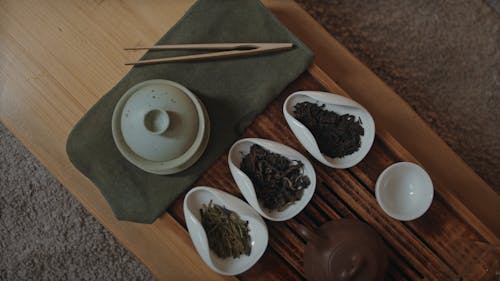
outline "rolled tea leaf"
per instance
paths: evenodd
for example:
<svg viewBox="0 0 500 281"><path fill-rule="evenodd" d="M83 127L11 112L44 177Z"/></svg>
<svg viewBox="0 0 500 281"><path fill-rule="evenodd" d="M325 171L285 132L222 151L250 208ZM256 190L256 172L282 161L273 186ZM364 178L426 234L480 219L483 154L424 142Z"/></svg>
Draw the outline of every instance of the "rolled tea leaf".
<svg viewBox="0 0 500 281"><path fill-rule="evenodd" d="M249 232L248 221L243 221L236 213L210 201L208 205L203 204L203 206L200 210L202 225L206 232L209 245L209 247L219 258L226 258L230 257L237 258L244 254L249 256L251 252L251 239Z"/></svg>
<svg viewBox="0 0 500 281"><path fill-rule="evenodd" d="M340 115L335 112L324 109L324 104L320 106L316 104L308 102L296 103L294 110L295 117L311 131L317 142L319 148L322 153L332 158L343 157L358 151L361 145L361 138L364 134L364 130L362 126L362 121L354 116L349 114Z"/></svg>
<svg viewBox="0 0 500 281"><path fill-rule="evenodd" d="M262 206L267 209L273 211L273 210L282 211L302 197L303 190L309 186L310 182L309 178L303 174L303 163L299 161L292 161L285 157L279 154L271 152L256 144L252 145L248 154L244 156L240 165L240 169L249 176L254 185L257 198Z"/></svg>

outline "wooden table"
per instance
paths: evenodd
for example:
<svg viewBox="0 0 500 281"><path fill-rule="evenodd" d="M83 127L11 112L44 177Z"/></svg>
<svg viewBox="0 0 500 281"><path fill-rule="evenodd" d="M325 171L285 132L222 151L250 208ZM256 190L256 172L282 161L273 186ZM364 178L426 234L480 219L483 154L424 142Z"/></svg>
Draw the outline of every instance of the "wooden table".
<svg viewBox="0 0 500 281"><path fill-rule="evenodd" d="M152 271L159 280L209 280L232 279L212 273L203 263L196 253L176 211L172 209L153 224L146 225L117 221L98 190L70 164L65 153L65 141L70 130L86 111L129 70L122 62L136 59L131 54L120 51L123 46L144 45L154 42L177 21L193 1L152 1L146 4L135 1L67 1L49 0L42 3L23 1L1 1L0 9L0 119L9 129L88 210ZM323 86L342 89L365 106L372 114L380 130L378 135L401 148L404 158L411 158L421 163L430 173L437 186L438 195L447 199L450 206L484 239L498 244L500 204L500 198L461 160L444 143L401 99L349 53L292 1L270 1L263 1L284 24L315 51L317 64L325 73L315 67ZM292 270L276 270L274 275L260 276L254 268L248 276L263 278L273 276L279 279L291 271L293 276L300 278L300 264L295 264ZM419 274L405 273L400 279L417 279L426 274L434 275L433 269L417 268ZM270 267L282 268L283 264L270 257L272 253L265 256L265 263ZM422 261L415 260L413 267L421 267ZM273 242L271 251L275 251L277 242ZM410 152L399 146L398 141Z"/></svg>

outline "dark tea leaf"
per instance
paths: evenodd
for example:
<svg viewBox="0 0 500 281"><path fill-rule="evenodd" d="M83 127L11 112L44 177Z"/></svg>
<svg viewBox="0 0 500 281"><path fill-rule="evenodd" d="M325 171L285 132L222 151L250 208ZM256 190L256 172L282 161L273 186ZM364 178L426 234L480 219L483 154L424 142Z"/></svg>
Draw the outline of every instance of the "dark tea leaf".
<svg viewBox="0 0 500 281"><path fill-rule="evenodd" d="M298 120L308 128L316 139L320 150L324 154L333 158L346 156L358 151L361 145L361 137L364 133L361 119L356 120L355 116L348 114L340 115L332 111L324 110L325 105L319 105L308 102L303 102L295 105L294 113L297 120Z"/></svg>
<svg viewBox="0 0 500 281"><path fill-rule="evenodd" d="M203 227L206 233L210 249L220 258L226 258L230 257L237 258L244 254L249 256L251 252L251 239L249 234L248 221L243 221L236 213L210 201L208 206L204 204L202 209L200 209L201 221Z"/></svg>
<svg viewBox="0 0 500 281"><path fill-rule="evenodd" d="M296 201L301 199L303 194L303 190L309 186L310 182L309 178L303 174L303 163L299 161L291 161L287 158L283 156L269 151L258 145L253 144L248 155L244 156L240 165L240 169L249 176L254 185L257 197L263 207L269 210L274 210L281 211L285 209Z"/></svg>

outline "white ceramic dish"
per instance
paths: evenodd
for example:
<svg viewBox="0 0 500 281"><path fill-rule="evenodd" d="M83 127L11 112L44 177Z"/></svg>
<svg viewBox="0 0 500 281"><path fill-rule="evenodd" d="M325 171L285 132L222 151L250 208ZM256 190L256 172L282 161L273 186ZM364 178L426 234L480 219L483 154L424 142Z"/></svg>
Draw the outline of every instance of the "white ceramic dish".
<svg viewBox="0 0 500 281"><path fill-rule="evenodd" d="M303 210L314 194L316 183L316 175L313 167L309 160L297 151L287 146L270 140L255 138L246 138L238 141L233 144L229 152L228 161L231 173L241 192L249 204L261 215L267 219L275 221L282 221L287 220L293 217ZM249 177L244 172L240 170L240 164L243 157L250 152L250 148L253 144L257 144L270 151L286 157L291 160L300 160L304 165L304 174L309 177L310 185L304 191L301 199L292 204L282 211L274 211L270 212L261 206L257 198L253 184Z"/></svg>
<svg viewBox="0 0 500 281"><path fill-rule="evenodd" d="M330 93L313 91L300 91L294 93L287 98L284 103L283 108L284 115L287 122L292 131L301 143L312 156L325 165L330 167L344 169L354 166L362 160L369 151L373 143L375 135L375 125L372 117L368 111L359 104L353 100L339 95ZM325 105L325 109L341 114L351 114L361 119L364 130L364 134L361 138L361 147L355 153L339 158L332 158L321 153L316 140L308 128L294 117L294 107L297 103L306 102L306 101L320 105Z"/></svg>
<svg viewBox="0 0 500 281"><path fill-rule="evenodd" d="M118 101L113 112L112 121L112 132L115 143L122 155L134 165L148 172L158 174L171 174L179 172L187 168L196 162L203 153L207 145L210 132L210 124L207 112L201 101L191 92L180 84L167 80L155 79L139 83L130 88Z"/></svg>
<svg viewBox="0 0 500 281"><path fill-rule="evenodd" d="M413 220L421 216L427 211L431 204L434 192L432 181L426 171L416 164L408 162L400 162L392 165L385 169L378 178L376 183L375 192L377 201L383 210L390 216L396 219L403 221Z"/></svg>
<svg viewBox="0 0 500 281"><path fill-rule="evenodd" d="M209 187L196 187L187 193L185 197L183 206L186 223L191 238L196 249L203 260L211 269L218 273L225 275L237 275L247 270L255 264L263 254L268 244L268 232L264 221L254 209L242 200L225 192ZM201 219L200 210L203 204L208 204L211 200L216 204L224 206L228 209L237 213L241 219L249 222L249 225L252 247L250 256L242 255L238 258L232 258L220 259L214 252L209 249L206 232L201 224Z"/></svg>

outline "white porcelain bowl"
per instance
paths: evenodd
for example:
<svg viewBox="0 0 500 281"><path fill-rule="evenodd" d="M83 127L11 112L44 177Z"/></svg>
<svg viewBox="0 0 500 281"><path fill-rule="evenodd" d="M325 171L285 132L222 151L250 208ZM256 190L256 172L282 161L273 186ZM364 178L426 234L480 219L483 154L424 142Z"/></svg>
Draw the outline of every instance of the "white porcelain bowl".
<svg viewBox="0 0 500 281"><path fill-rule="evenodd" d="M375 126L373 118L367 110L358 103L351 99L336 94L316 91L300 91L292 94L285 100L283 107L283 112L286 120L293 133L309 153L320 162L330 167L342 169L348 168L354 166L362 160L368 153L373 143L375 135ZM358 151L344 157L332 158L326 155L321 152L315 138L308 128L295 118L294 111L294 105L303 102L308 102L315 103L319 105L325 105L325 110L333 111L339 114L350 114L362 120L362 126L364 130L364 134L361 138L361 146Z"/></svg>
<svg viewBox="0 0 500 281"><path fill-rule="evenodd" d="M247 138L236 141L232 146L229 152L228 159L228 163L231 173L241 192L249 204L262 216L267 219L275 221L282 221L290 219L303 210L308 203L313 197L316 185L316 175L313 166L307 158L294 149L285 145L270 140L255 138ZM258 201L253 183L250 179L244 172L240 170L240 164L244 156L249 153L250 148L253 144L257 144L270 151L281 155L291 160L296 160L301 161L304 165L303 170L305 175L307 175L310 181L310 185L304 189L303 194L301 199L295 202L282 211L270 211L262 207Z"/></svg>
<svg viewBox="0 0 500 281"><path fill-rule="evenodd" d="M377 179L375 190L376 199L381 207L389 216L402 221L406 221L413 220L421 216L427 211L431 204L434 192L432 181L426 171L416 164L408 162L400 162L392 165L385 169Z"/></svg>
<svg viewBox="0 0 500 281"><path fill-rule="evenodd" d="M226 192L209 187L196 187L189 191L185 197L183 205L184 213L187 226L190 236L197 251L203 260L211 269L220 274L227 275L237 275L247 270L255 264L262 256L268 244L268 233L266 225L264 221L254 209L242 200ZM209 249L208 241L206 233L201 223L201 217L200 210L204 204L208 205L211 200L215 204L221 205L238 214L242 220L248 221L252 246L250 256L242 255L238 258L229 258L223 259L218 257L214 252Z"/></svg>

